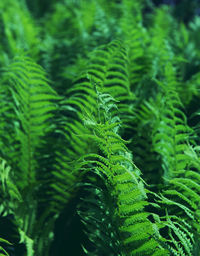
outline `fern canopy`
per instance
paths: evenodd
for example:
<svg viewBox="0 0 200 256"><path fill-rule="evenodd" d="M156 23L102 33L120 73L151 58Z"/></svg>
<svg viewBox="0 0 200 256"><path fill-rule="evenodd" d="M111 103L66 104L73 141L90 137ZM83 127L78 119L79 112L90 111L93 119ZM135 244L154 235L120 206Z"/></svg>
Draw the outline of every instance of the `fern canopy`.
<svg viewBox="0 0 200 256"><path fill-rule="evenodd" d="M199 7L196 0L177 2L176 1L132 0L108 1L104 0L82 1L63 0L57 1L1 0L0 5L0 120L0 255L9 256L53 256L57 255L94 256L198 256L200 249L200 168L199 109L200 59L199 42L200 19L197 14ZM181 11L185 4L188 12Z"/></svg>

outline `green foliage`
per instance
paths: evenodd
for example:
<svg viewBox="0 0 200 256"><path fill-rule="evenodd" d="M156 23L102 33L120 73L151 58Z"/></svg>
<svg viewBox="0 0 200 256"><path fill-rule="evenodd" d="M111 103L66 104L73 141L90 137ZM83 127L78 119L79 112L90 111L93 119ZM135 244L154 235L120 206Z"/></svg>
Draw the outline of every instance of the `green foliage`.
<svg viewBox="0 0 200 256"><path fill-rule="evenodd" d="M30 1L26 0L10 1L2 0L0 4L0 32L2 40L0 46L0 245L0 255L53 256L57 255L122 256L164 256L168 255L189 256L199 255L200 242L200 207L199 98L200 65L199 36L200 23L197 17L185 24L172 16L176 10L164 5L157 8L149 1L123 0L65 1Z"/></svg>

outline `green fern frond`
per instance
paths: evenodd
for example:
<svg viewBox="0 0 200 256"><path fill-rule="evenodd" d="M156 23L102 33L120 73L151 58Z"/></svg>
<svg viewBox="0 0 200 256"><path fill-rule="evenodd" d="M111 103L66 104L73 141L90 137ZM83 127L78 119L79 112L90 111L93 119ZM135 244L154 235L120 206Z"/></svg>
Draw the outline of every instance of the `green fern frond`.
<svg viewBox="0 0 200 256"><path fill-rule="evenodd" d="M26 57L18 57L7 69L6 74L10 82L10 89L15 105L14 109L18 119L18 127L16 130L16 139L20 142L21 146L20 159L18 163L20 169L23 174L24 180L19 173L16 179L18 186L24 188L26 185L34 183L36 174L35 170L36 166L35 155L36 148L40 146L42 143L41 139L50 128L49 123L50 118L54 115L52 113L56 108L56 104L54 103L58 98L55 92L48 86L44 71L30 59Z"/></svg>
<svg viewBox="0 0 200 256"><path fill-rule="evenodd" d="M113 113L117 111L116 106L112 104L107 104L107 109L103 113L101 110L104 106L104 102L115 96L118 105L117 106L122 115L122 119L126 125L130 119L131 108L128 104L129 101L135 99L130 92L127 70L128 60L127 61L126 51L123 47L121 42L116 41L99 48L91 54L90 64L87 69L74 83L73 87L67 90L68 98L61 102L61 111L69 117L65 118L66 122L62 124L60 128L66 142L69 145L65 155L58 154L56 169L60 174L58 175L70 175L73 181L73 177L79 177L76 173L71 171L71 162L76 160L83 155L89 153L93 146L89 145L87 140L89 137L85 135L90 133L88 129L85 125L87 121L85 117L91 112L99 121L103 118L104 120L106 114L112 110ZM101 88L105 88L104 93L98 93ZM71 181L70 190L73 188L73 182ZM54 189L59 187L54 185ZM84 123L81 122L85 119ZM99 106L97 110L96 106Z"/></svg>
<svg viewBox="0 0 200 256"><path fill-rule="evenodd" d="M117 255L121 256L123 254L120 250L121 243L120 238L115 228L116 224L113 218L114 213L115 209L113 206L113 199L106 187L104 183L104 180L100 173L95 173L95 169L94 172L86 175L88 183L85 181L82 186L83 186L81 201L78 207L78 212L85 227L85 232L89 240L92 244L89 250L88 247L86 254L89 255L108 255L112 256ZM101 245L104 244L104 246Z"/></svg>
<svg viewBox="0 0 200 256"><path fill-rule="evenodd" d="M115 41L107 45L100 47L91 54L91 60L84 77L83 74L81 78L83 82L80 85L79 78L78 80L73 88L75 95L79 93L84 90L85 92L90 93L92 87L93 91L90 95L94 94L95 87L101 91L100 87L104 87L104 93L108 93L114 97L118 102L117 106L121 114L121 118L125 125L129 121L128 118L130 119L131 107L127 104L135 99L134 95L130 92L130 88L128 74L128 58L126 50L123 46L121 42ZM93 100L88 95L85 101L82 100L82 108L87 108L87 101ZM75 94L75 88L78 91ZM82 89L84 85L85 89ZM86 96L82 96L82 98ZM94 104L96 105L96 101Z"/></svg>
<svg viewBox="0 0 200 256"><path fill-rule="evenodd" d="M1 185L0 187L1 195L3 195L4 200L0 199L1 209L1 215L8 216L6 215L12 214L14 213L12 209L14 208L14 202L17 201L22 201L21 196L17 188L12 180L10 173L10 165L9 167L4 159L0 159L0 179ZM0 239L0 255L5 256L9 256L9 254L4 248L5 246L3 245L11 245L13 246L14 245L5 239L1 238Z"/></svg>
<svg viewBox="0 0 200 256"><path fill-rule="evenodd" d="M37 28L35 23L26 7L25 2L21 1L20 2L14 1L16 2L10 1L4 2L6 1L1 1L0 5L1 15L1 20L0 20L2 28L3 34L1 35L4 40L4 48L1 50L5 53L0 59L0 61L7 64L8 59L12 60L11 59L15 57L17 52L20 53L26 50L32 58L38 59L39 50L37 46L39 43L38 35L40 30Z"/></svg>
<svg viewBox="0 0 200 256"><path fill-rule="evenodd" d="M166 255L168 254L166 250L162 249L158 242L151 238L155 232L152 224L147 218L149 214L143 208L148 205L147 196L144 188L144 184L140 177L140 172L134 165L131 158L131 155L128 151L124 143L113 127L114 122L112 115L105 114L106 118L104 122L96 123L93 127L93 131L94 135L92 135L100 150L103 156L93 155L84 156L85 163L84 161L82 165L92 171L93 169L108 179L105 181L109 190L116 202L114 220L120 224L117 229L122 240L122 245L121 252L130 255L154 255L155 251L158 255ZM105 111L106 105L110 104L110 96L108 101L104 101L104 108L100 111ZM91 157L96 157L95 162Z"/></svg>
<svg viewBox="0 0 200 256"><path fill-rule="evenodd" d="M34 230L36 226L37 206L45 195L43 194L38 202L34 199L40 187L45 185L45 182L39 183L38 180L39 176L37 172L39 159L38 154L38 149L44 147L45 143L45 136L52 131L51 121L57 108L56 104L59 98L55 91L49 86L44 70L31 59L27 57L22 56L16 58L6 69L4 83L8 86L12 100L12 104L11 113L14 117L15 121L12 132L16 136L14 141L18 150L16 151L13 159L8 159L12 169L12 180L6 183L6 194L10 196L10 202L11 204L6 207L15 215L15 218L22 241L26 243L29 255L33 255L34 247L33 237L35 236L35 240L40 236L39 232L35 235Z"/></svg>

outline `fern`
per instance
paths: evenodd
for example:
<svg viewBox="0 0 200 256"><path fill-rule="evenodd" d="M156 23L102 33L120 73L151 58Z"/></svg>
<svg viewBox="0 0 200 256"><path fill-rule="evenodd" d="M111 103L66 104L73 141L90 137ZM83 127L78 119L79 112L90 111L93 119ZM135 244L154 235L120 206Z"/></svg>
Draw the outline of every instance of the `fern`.
<svg viewBox="0 0 200 256"><path fill-rule="evenodd" d="M200 246L199 241L200 193L199 178L199 82L199 18L195 17L188 22L188 17L193 17L193 0L188 5L188 14L178 12L187 1L173 5L147 1L126 0L116 1L97 0L91 1L36 1L22 0L13 2L2 0L0 4L0 34L2 39L0 45L0 184L0 231L1 243L0 254L7 255L91 255L152 255L198 255Z"/></svg>
<svg viewBox="0 0 200 256"><path fill-rule="evenodd" d="M34 237L34 228L37 211L37 202L33 199L38 189L37 181L37 173L38 167L37 160L37 149L43 145L42 137L52 128L48 123L53 114L52 113L56 108L55 102L58 98L55 92L49 86L43 70L30 59L26 57L18 57L6 70L7 83L10 85L10 91L13 98L13 104L17 122L15 133L16 141L20 150L17 155L17 159L13 159L9 164L16 163L18 165L14 167L18 170L13 177L13 181L17 186L12 185L13 189L9 189L9 193L13 193L14 198L10 200L15 202L15 198L19 199L17 195L21 193L20 200L13 205L9 207L15 215L16 221L19 226L20 233L23 238L21 241L27 242L27 249L28 255L33 255L33 242L30 243L31 239L30 236ZM19 193L15 192L19 190Z"/></svg>
<svg viewBox="0 0 200 256"><path fill-rule="evenodd" d="M23 188L30 184L35 183L35 173L34 169L36 164L34 161L34 153L36 149L41 144L40 137L43 136L47 132L49 128L47 122L52 116L51 112L56 108L55 103L51 103L50 100L56 100L57 96L55 92L47 85L46 79L44 75L44 71L40 67L36 65L29 59L24 57L23 59L17 58L14 63L10 65L7 71L7 75L11 81L12 85L10 89L15 103L15 111L19 121L19 127L16 132L17 139L21 144L21 151L20 153L21 157L19 164L20 169L23 173L24 179L24 185L21 181L21 176L20 179L20 185L23 184Z"/></svg>
<svg viewBox="0 0 200 256"><path fill-rule="evenodd" d="M194 192L192 191L195 187L198 191L198 186L194 181L187 178L186 177L189 170L191 161L185 154L188 150L188 142L190 130L186 123L186 118L181 109L181 104L175 88L173 72L172 66L168 65L166 76L168 80L168 85L164 86L163 84L159 83L162 87L165 93L164 99L166 96L166 105L163 106L164 113L162 113L162 107L159 106L160 112L156 111L157 107L156 108L149 104L146 105L155 113L155 125L153 125L156 129L153 133L153 144L157 153L162 154L162 167L164 172L163 175L164 183L169 185L163 188L163 194L167 197L162 197L162 201L160 203L173 206L169 208L170 214L176 213L177 216L184 216L185 220L189 219L191 224L192 225L198 221L194 219L194 210L198 207L192 202L198 201L198 192ZM171 230L170 233L171 241L176 246L172 250L175 255L192 255L193 245L194 240L192 238L192 227L188 228L184 227L185 222L182 227L185 230L181 231L173 225L169 226ZM182 239L183 248L176 242L175 235ZM181 219L177 217L177 225L180 225ZM191 201L190 196L194 197ZM159 98L158 100L159 104L161 102ZM184 233L187 229L188 233Z"/></svg>
<svg viewBox="0 0 200 256"><path fill-rule="evenodd" d="M127 255L155 255L166 255L167 251L163 249L157 242L157 241L151 238L155 232L152 224L148 219L149 214L151 213L145 212L144 208L148 203L143 181L140 177L140 170L132 163L131 156L126 147L123 140L119 136L117 133L117 128L118 124L115 120L115 117L109 116L106 110L108 104L109 106L112 99L107 95L104 99L104 103L101 107L105 112L105 121L100 123L93 123L94 135L90 136L98 145L103 155L101 156L95 154L91 154L85 157L84 156L85 164L83 161L83 167L87 163L93 165L88 169L92 171L93 169L107 179L106 184L112 195L116 201L114 218L114 222L121 224L116 225L120 237L122 241L121 248L118 249L118 252ZM95 163L97 167L92 167ZM86 216L84 221L88 220Z"/></svg>
<svg viewBox="0 0 200 256"><path fill-rule="evenodd" d="M6 65L9 61L8 60L13 58L19 52L28 51L32 58L38 58L39 48L38 50L37 44L39 44L38 36L39 32L36 28L35 23L31 17L31 16L27 9L26 4L21 1L11 2L13 1L1 1L0 7L1 9L1 35L4 39L4 43L2 49L3 55L1 58L1 63L6 62Z"/></svg>
<svg viewBox="0 0 200 256"><path fill-rule="evenodd" d="M73 185L78 178L79 181L78 175L79 171L75 172L72 172L72 164L71 162L76 160L81 156L91 151L94 146L89 144L87 140L82 137L89 132L87 127L82 122L84 115L92 111L97 118L99 114L96 108L96 89L104 84L107 88L106 92L110 91L114 92L118 89L117 101L121 100L118 106L122 113L127 112L127 116L125 116L124 121L128 120L127 117L131 111L129 107L125 102L131 98L131 94L129 90L129 85L126 70L126 56L120 42L114 42L104 49L99 49L94 52L91 57L91 63L84 74L74 82L74 86L67 91L68 99L61 102L61 109L63 113L68 116L65 120L60 128L66 142L69 145L65 154L58 153L56 168L57 171L54 172L56 179L59 183L53 185L55 190L59 191L59 186L69 187L70 188L63 191L62 188L59 193L63 194L60 198L61 202L65 198L70 198L73 190ZM101 62L105 62L107 67L101 69ZM64 179L69 181L69 184L61 185ZM103 98L99 97L99 104L102 105ZM120 77L116 79L111 78L115 75ZM119 90L120 85L123 85L123 89ZM115 82L116 87L111 86ZM121 51L117 54L119 48ZM108 55L110 59L107 59Z"/></svg>
<svg viewBox="0 0 200 256"><path fill-rule="evenodd" d="M11 167L7 166L5 159L1 159L0 168L0 174L1 190L1 194L3 194L7 196L7 192L9 192L9 194L13 201L15 200L19 200L20 196L19 192L14 184L10 181L10 177L9 172L10 172L10 168ZM7 215L8 213L8 206L9 204L12 208L11 200L10 202L8 197L7 200L3 201L1 197L1 215ZM1 246L0 247L0 252L2 256L4 255L9 256L8 252L4 249L5 247L5 245L12 245L8 240L1 238L0 239Z"/></svg>

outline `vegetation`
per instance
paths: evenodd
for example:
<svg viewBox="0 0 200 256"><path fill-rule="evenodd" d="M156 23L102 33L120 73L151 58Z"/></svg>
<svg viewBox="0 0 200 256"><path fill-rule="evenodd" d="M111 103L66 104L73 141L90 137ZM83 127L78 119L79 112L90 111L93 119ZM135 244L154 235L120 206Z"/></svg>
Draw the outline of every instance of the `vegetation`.
<svg viewBox="0 0 200 256"><path fill-rule="evenodd" d="M178 6L158 5L156 1L118 0L111 1L101 0L80 1L66 0L54 1L0 0L0 33L1 37L0 52L0 232L0 255L21 256L53 256L57 255L90 256L198 256L200 251L200 131L199 121L200 79L200 19L197 15L197 5L195 1L190 1L188 14L178 12L178 8L188 2L184 1Z"/></svg>

